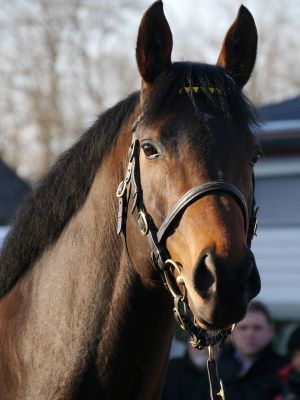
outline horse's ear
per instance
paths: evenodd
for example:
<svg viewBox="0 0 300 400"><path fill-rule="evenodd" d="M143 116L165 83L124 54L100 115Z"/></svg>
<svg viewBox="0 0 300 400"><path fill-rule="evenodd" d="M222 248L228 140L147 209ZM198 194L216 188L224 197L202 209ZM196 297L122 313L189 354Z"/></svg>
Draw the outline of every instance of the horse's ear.
<svg viewBox="0 0 300 400"><path fill-rule="evenodd" d="M136 50L136 56L138 68L141 76L146 83L152 83L160 73L164 71L171 63L171 55L173 43L171 31L167 20L164 14L162 1L159 0L154 3L150 7L145 13L140 24L137 41Z"/></svg>
<svg viewBox="0 0 300 400"><path fill-rule="evenodd" d="M257 29L253 18L250 12L245 6L241 5L236 19L226 34L218 60L217 64L221 66L226 70L227 74L231 76L237 85L241 88L246 84L253 70L256 58L257 42Z"/></svg>

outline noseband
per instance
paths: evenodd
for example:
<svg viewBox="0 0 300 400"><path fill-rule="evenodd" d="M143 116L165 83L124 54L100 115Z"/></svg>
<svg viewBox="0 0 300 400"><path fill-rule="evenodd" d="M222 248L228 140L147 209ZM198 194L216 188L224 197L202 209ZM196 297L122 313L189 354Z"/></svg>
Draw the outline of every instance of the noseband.
<svg viewBox="0 0 300 400"><path fill-rule="evenodd" d="M245 233L247 237L247 243L249 247L256 231L257 221L254 194L254 174L253 177L253 196L251 213L249 218L248 206L244 197L237 187L230 183L223 181L209 181L192 188L179 199L172 210L162 223L159 229L155 226L152 218L147 212L146 208L143 201L143 195L140 178L140 168L139 164L140 144L136 134L136 130L141 118L140 116L133 126L132 131L132 140L128 154L129 160L126 172L125 177L118 186L116 194L119 204L117 228L117 234L121 233L125 243L127 251L126 232L126 223L128 211L129 198L132 196L133 202L131 213L137 210L138 216L138 224L142 235L147 236L151 251L152 262L160 274L164 284L173 296L174 300L174 315L180 326L190 334L192 345L199 349L209 346L213 346L218 342L223 343L232 330L223 331L219 331L210 337L207 331L199 327L188 304L186 296L186 291L183 280L181 276L181 269L179 265L171 259L165 244L166 240L170 235L176 226L176 222L182 214L188 207L199 199L211 194L218 193L226 193L233 197L241 209L244 219L244 223ZM179 275L175 280L174 271Z"/></svg>

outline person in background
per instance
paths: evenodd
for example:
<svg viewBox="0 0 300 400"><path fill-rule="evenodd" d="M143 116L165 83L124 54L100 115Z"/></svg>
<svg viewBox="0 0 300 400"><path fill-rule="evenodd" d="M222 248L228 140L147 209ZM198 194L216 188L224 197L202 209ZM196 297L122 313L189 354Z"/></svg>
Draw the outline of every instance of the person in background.
<svg viewBox="0 0 300 400"><path fill-rule="evenodd" d="M274 334L274 328L269 311L263 303L257 301L253 301L250 306L246 316L235 328L231 336L232 345L229 351L220 358L219 363L219 375L223 382L225 389L225 397L231 400L273 400L278 390L278 383L277 374L284 364L286 360L274 352L272 348L272 341Z"/></svg>
<svg viewBox="0 0 300 400"><path fill-rule="evenodd" d="M183 357L172 359L169 364L163 392L162 400L210 400L208 375L206 366L208 354L206 349L200 351L192 347L193 346L188 342L186 352ZM214 352L215 359L219 358L217 348Z"/></svg>
<svg viewBox="0 0 300 400"><path fill-rule="evenodd" d="M276 396L275 400L300 400L300 326L298 326L291 335L287 345L289 357L290 361L289 364L280 370L278 376L281 383L281 387L280 394Z"/></svg>

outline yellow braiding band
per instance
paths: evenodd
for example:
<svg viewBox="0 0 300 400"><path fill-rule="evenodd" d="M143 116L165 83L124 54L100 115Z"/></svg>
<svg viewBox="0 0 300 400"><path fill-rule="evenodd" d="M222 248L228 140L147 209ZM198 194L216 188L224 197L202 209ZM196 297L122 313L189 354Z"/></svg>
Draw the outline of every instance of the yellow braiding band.
<svg viewBox="0 0 300 400"><path fill-rule="evenodd" d="M187 86L179 88L178 92L179 94L186 93L188 94L192 92L197 94L198 93L206 93L210 92L211 94L218 93L216 94L221 94L222 92L223 91L219 88L208 86L210 87L200 86Z"/></svg>

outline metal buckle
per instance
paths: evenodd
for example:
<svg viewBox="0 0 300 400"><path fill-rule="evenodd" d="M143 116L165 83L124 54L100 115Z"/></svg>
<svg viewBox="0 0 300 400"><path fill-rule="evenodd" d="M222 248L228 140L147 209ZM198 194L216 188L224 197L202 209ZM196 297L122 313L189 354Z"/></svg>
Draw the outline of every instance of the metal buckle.
<svg viewBox="0 0 300 400"><path fill-rule="evenodd" d="M254 217L255 219L253 229L253 236L257 236L258 222L257 213L258 215L259 207L255 207L257 208L254 211Z"/></svg>
<svg viewBox="0 0 300 400"><path fill-rule="evenodd" d="M132 162L134 155L137 143L137 140L134 141L134 143L133 141L129 147L128 153L129 161L130 162Z"/></svg>
<svg viewBox="0 0 300 400"><path fill-rule="evenodd" d="M209 345L208 348L208 353L207 368L209 380L210 392L210 396L211 400L225 400L225 395L224 390L223 383L221 379L219 379L216 362L213 356L213 350L211 345Z"/></svg>
<svg viewBox="0 0 300 400"><path fill-rule="evenodd" d="M258 220L259 219L255 218L255 222L253 230L253 235L256 236L257 236L258 222Z"/></svg>
<svg viewBox="0 0 300 400"><path fill-rule="evenodd" d="M220 391L216 394L223 400L225 400L225 394L224 389L223 382L220 378L219 382L220 386Z"/></svg>
<svg viewBox="0 0 300 400"><path fill-rule="evenodd" d="M122 180L118 186L116 193L116 197L119 198L123 197L126 189L127 183L125 180Z"/></svg>

